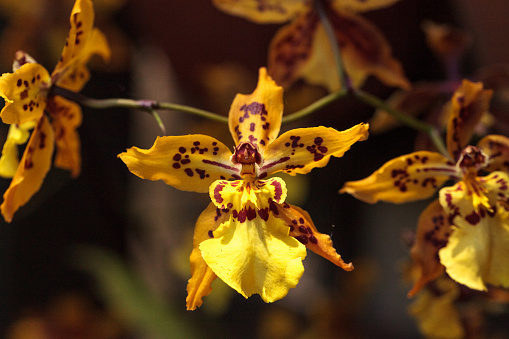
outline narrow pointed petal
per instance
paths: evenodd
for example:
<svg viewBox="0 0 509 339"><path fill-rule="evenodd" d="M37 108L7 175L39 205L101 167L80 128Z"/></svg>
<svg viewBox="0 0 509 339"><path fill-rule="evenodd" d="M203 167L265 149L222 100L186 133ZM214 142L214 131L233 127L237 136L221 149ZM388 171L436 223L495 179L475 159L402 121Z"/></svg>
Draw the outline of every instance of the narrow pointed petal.
<svg viewBox="0 0 509 339"><path fill-rule="evenodd" d="M245 18L256 23L281 23L289 20L298 14L308 9L307 2L306 0L266 0L262 1L258 0L213 0L214 5L221 10L229 14Z"/></svg>
<svg viewBox="0 0 509 339"><path fill-rule="evenodd" d="M259 294L265 302L272 302L282 298L287 294L289 289L296 286L304 270L302 262L306 255L306 247L289 235L289 229L282 220L274 216L270 204L276 202L282 203L287 194L283 179L273 178L266 181L247 182L243 181L217 181L210 187L210 195L216 207L231 209L230 218L211 234L211 238L202 242L199 247L205 261L218 277L246 298L253 294Z"/></svg>
<svg viewBox="0 0 509 339"><path fill-rule="evenodd" d="M339 10L346 10L354 12L363 12L368 11L375 10L387 7L392 5L401 0L361 0L363 1L355 0L332 0L332 6Z"/></svg>
<svg viewBox="0 0 509 339"><path fill-rule="evenodd" d="M329 17L334 28L346 72L350 78L354 87L360 87L368 76L372 75L388 86L399 87L403 89L410 89L410 84L405 76L401 63L392 56L392 51L389 44L378 28L362 17L345 11L335 10L329 11Z"/></svg>
<svg viewBox="0 0 509 339"><path fill-rule="evenodd" d="M208 266L202 257L199 247L200 243L210 238L209 234L216 230L219 225L229 218L229 213L218 209L214 204L210 203L208 207L201 213L196 223L193 241L193 250L190 257L191 271L191 278L188 282L187 289L188 295L186 299L187 310L194 310L202 305L202 298L208 295L212 290L210 285L217 276Z"/></svg>
<svg viewBox="0 0 509 339"><path fill-rule="evenodd" d="M45 177L51 166L51 160L54 148L54 137L53 130L46 116L42 115L33 131L17 170L13 178L9 187L4 194L4 200L0 208L2 215L7 222L10 222L18 208L27 203L30 199L40 188Z"/></svg>
<svg viewBox="0 0 509 339"><path fill-rule="evenodd" d="M369 125L361 123L345 131L338 131L332 128L320 127L293 129L283 134L267 147L262 155L265 160L259 170L259 177L263 178L266 175L280 171L283 171L292 175L309 173L313 168L324 167L328 162L331 156L340 157L356 142L367 139Z"/></svg>
<svg viewBox="0 0 509 339"><path fill-rule="evenodd" d="M236 145L238 145L242 142L250 142L255 145L261 150L268 144L275 140L279 132L283 111L283 89L279 86L268 76L265 68L260 68L259 73L259 78L257 87L253 93L249 95L237 94L231 106L229 116L229 128Z"/></svg>
<svg viewBox="0 0 509 339"><path fill-rule="evenodd" d="M485 169L490 172L495 171L500 171L509 172L509 140L506 136L500 135L487 135L479 141L478 146L489 158L488 165Z"/></svg>
<svg viewBox="0 0 509 339"><path fill-rule="evenodd" d="M15 124L10 125L8 134L5 142L2 149L2 155L0 159L0 177L8 178L12 178L15 174L19 164L18 145L25 144L28 140L30 136L30 129L34 129L35 123L33 122L29 122L19 126Z"/></svg>
<svg viewBox="0 0 509 339"><path fill-rule="evenodd" d="M352 271L354 268L351 262L346 264L333 246L331 238L328 235L319 233L310 216L307 212L296 206L285 204L274 204L270 206L276 218L281 218L290 229L289 235L295 238L309 249L338 266L347 271Z"/></svg>
<svg viewBox="0 0 509 339"><path fill-rule="evenodd" d="M55 138L57 150L53 166L71 171L71 175L74 179L80 174L81 166L80 139L76 129L81 125L82 117L81 108L76 104L63 99L59 97L54 97L48 105L48 109L50 113L55 134Z"/></svg>
<svg viewBox="0 0 509 339"><path fill-rule="evenodd" d="M424 151L420 151L401 156L393 159L389 161L368 177L357 181L348 181L339 192L351 194L358 199L371 204L381 201L391 202L396 204L429 198L449 179L453 178L457 175L455 166L445 157L438 153Z"/></svg>
<svg viewBox="0 0 509 339"><path fill-rule="evenodd" d="M407 295L412 298L425 285L436 278L444 272L444 267L440 262L438 256L438 251L445 246L446 246L451 230L447 215L437 199L432 202L422 213L419 219L417 229L415 242L410 251L412 258L420 270L420 275L418 279L411 290Z"/></svg>
<svg viewBox="0 0 509 339"><path fill-rule="evenodd" d="M484 90L482 82L474 83L467 80L463 80L462 84L455 92L447 108L449 117L447 128L447 147L450 155L457 161L462 149L467 145L471 138L475 127L483 116L488 110L493 91L491 90Z"/></svg>
<svg viewBox="0 0 509 339"><path fill-rule="evenodd" d="M147 150L133 147L118 156L128 167L131 172L141 178L155 181L162 180L167 184L181 190L207 193L210 185L216 180L220 179L239 178L240 170L230 162L231 152L224 144L211 137L203 135L188 135L186 136L176 136L158 137L152 147Z"/></svg>
<svg viewBox="0 0 509 339"><path fill-rule="evenodd" d="M487 177L477 178L478 186L472 184L468 185L464 182L460 182L453 186L442 189L440 193L440 202L453 224L453 231L446 246L439 251L440 260L450 277L456 281L472 289L481 290L487 290L486 284L491 284L496 286L509 287L509 222L508 213L497 201L502 198L505 202L509 197L508 186L509 178L508 174L503 172L494 172ZM491 210L480 204L476 204L476 199L479 194L486 197L487 203Z"/></svg>
<svg viewBox="0 0 509 339"><path fill-rule="evenodd" d="M0 95L5 101L5 105L0 114L3 122L7 124L16 124L21 125L30 121L36 120L42 115L46 105L46 91L50 84L50 77L46 69L42 65L31 63L27 63L19 68L15 73L5 73L0 78Z"/></svg>

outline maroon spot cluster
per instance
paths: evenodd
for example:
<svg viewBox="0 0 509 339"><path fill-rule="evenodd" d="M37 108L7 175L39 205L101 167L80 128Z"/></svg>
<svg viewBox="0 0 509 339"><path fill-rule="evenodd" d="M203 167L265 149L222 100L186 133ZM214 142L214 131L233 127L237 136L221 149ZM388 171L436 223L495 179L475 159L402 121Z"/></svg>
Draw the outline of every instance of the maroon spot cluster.
<svg viewBox="0 0 509 339"><path fill-rule="evenodd" d="M174 162L172 167L177 170L183 168L183 170L189 177L194 177L196 173L196 175L201 179L209 178L211 176L204 169L194 168L188 168L190 167L182 168L188 165L191 163L190 155L187 153L194 154L203 154L209 152L209 149L206 147L200 147L200 141L194 141L193 146L189 150L183 146L179 147L178 152L174 154L172 159ZM217 156L218 146L216 148L217 142L213 142L213 154Z"/></svg>
<svg viewBox="0 0 509 339"><path fill-rule="evenodd" d="M319 243L317 239L314 235L311 227L307 226L304 218L300 217L300 218L291 220L292 224L289 225L290 229L290 234L294 237L300 242L305 245L309 243L315 244Z"/></svg>
<svg viewBox="0 0 509 339"><path fill-rule="evenodd" d="M30 82L28 80L18 79L16 83L16 85L19 89L24 88L20 93L20 100L22 101L28 98L29 94L30 84L34 85L36 81L40 81L41 78L39 74L38 74L32 78ZM27 104L23 104L23 110L32 112L34 109L39 107L39 103L32 100Z"/></svg>
<svg viewBox="0 0 509 339"><path fill-rule="evenodd" d="M328 150L328 148L327 147L323 145L323 139L320 137L316 137L314 140L314 144L306 147L307 151L309 151L312 155L313 153L314 160L315 162L323 159L326 154Z"/></svg>
<svg viewBox="0 0 509 339"><path fill-rule="evenodd" d="M425 165L429 159L425 156L421 157L421 156L417 154L412 157L408 157L405 159L405 163L402 168L396 168L391 171L391 177L393 181L394 186L398 188L402 192L408 191L408 185L411 184L418 185L420 180L410 178L410 175L408 171L409 167L414 165L418 166L421 165ZM432 176L423 179L420 183L423 188L430 186L434 189L438 189L437 180ZM417 168L416 171L418 173L422 171L429 171L429 168Z"/></svg>
<svg viewBox="0 0 509 339"><path fill-rule="evenodd" d="M443 236L440 236L440 232L444 229L443 228L448 226L445 219L443 215L434 215L431 219L433 228L424 234L424 240L429 243L438 250L446 246L450 235L447 231ZM438 257L435 259L439 260Z"/></svg>
<svg viewBox="0 0 509 339"><path fill-rule="evenodd" d="M248 139L251 143L255 144L259 141L253 134L256 130L257 127L255 122L251 122L247 127L247 130L241 127L244 121L255 115L259 115L262 123L261 128L264 130L268 130L270 126L270 122L267 122L267 118L268 113L265 107L265 104L257 102L252 102L249 104L245 104L240 107L240 112L245 112L239 116L238 122L239 124L234 127L234 131L237 136L238 141L243 140L243 132L251 133L248 135ZM268 136L265 140L259 140L260 144L265 145L269 140Z"/></svg>

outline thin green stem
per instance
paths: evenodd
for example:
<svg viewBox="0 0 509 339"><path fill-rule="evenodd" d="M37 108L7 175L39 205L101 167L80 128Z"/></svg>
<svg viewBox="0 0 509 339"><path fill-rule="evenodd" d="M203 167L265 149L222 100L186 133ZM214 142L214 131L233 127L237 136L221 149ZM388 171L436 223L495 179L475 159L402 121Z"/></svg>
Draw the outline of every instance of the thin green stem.
<svg viewBox="0 0 509 339"><path fill-rule="evenodd" d="M289 123L295 121L304 117L329 104L348 94L348 91L342 89L342 91L331 93L324 97L318 100L306 107L298 111L291 114L287 115L282 118L282 123Z"/></svg>
<svg viewBox="0 0 509 339"><path fill-rule="evenodd" d="M416 119L411 116L404 114L393 108L379 98L361 90L353 91L354 95L362 101L371 106L375 108L381 109L388 113L403 123L410 127L423 132L427 133L430 137L433 143L442 154L448 157L450 156L444 144L442 139L434 126L431 125Z"/></svg>
<svg viewBox="0 0 509 339"><path fill-rule="evenodd" d="M84 106L96 109L104 109L118 107L137 109L151 113L156 110L163 110L178 111L191 114L212 120L224 123L228 123L228 118L208 111L188 106L150 100L137 100L120 98L98 99L89 98L79 93L76 93L57 86L53 86L51 92L52 95L58 95Z"/></svg>
<svg viewBox="0 0 509 339"><path fill-rule="evenodd" d="M344 65L342 59L341 53L334 30L328 17L323 4L321 0L314 0L314 7L318 14L323 27L330 43L335 62L341 89L351 89L351 84L349 79L344 69Z"/></svg>

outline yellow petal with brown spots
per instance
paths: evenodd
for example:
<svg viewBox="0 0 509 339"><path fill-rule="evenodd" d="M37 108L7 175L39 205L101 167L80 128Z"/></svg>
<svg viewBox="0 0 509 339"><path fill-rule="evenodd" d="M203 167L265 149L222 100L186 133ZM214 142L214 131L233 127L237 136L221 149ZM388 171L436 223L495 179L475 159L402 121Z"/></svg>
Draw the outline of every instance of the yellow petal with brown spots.
<svg viewBox="0 0 509 339"><path fill-rule="evenodd" d="M396 203L401 203L424 199L428 198L436 192L444 182L451 178L455 178L459 175L454 164L450 163L447 158L438 153L425 151L421 151L398 157L389 161L367 178L357 181L346 182L340 193L349 193L358 199L368 203L374 203L381 201Z"/></svg>
<svg viewBox="0 0 509 339"><path fill-rule="evenodd" d="M209 191L209 187L215 180L235 178L240 179L240 167L234 167L230 160L232 153L226 146L214 138L203 135L188 135L186 136L172 136L158 137L152 147L147 150L133 147L118 156L128 167L131 172L141 178L151 180L162 180L167 184L181 190L205 193Z"/></svg>
<svg viewBox="0 0 509 339"><path fill-rule="evenodd" d="M331 238L328 235L319 233L310 216L307 212L296 206L285 204L272 204L271 209L275 217L282 219L290 229L289 235L295 238L309 249L319 255L345 270L350 271L354 269L352 263L346 264L333 246Z"/></svg>
<svg viewBox="0 0 509 339"><path fill-rule="evenodd" d="M461 86L457 89L448 105L448 109L447 140L447 147L450 155L457 161L462 149L467 145L471 138L475 127L483 116L488 110L493 91L491 90L484 90L482 82L474 83L464 79Z"/></svg>
<svg viewBox="0 0 509 339"><path fill-rule="evenodd" d="M354 87L360 87L368 76L372 75L388 86L399 87L403 89L410 89L410 84L405 76L401 63L394 58L389 44L378 28L362 17L345 11L335 11L329 11L329 18L334 29L346 72L350 78Z"/></svg>
<svg viewBox="0 0 509 339"><path fill-rule="evenodd" d="M211 202L208 207L201 213L196 223L195 228L193 242L193 250L190 257L191 271L191 278L188 282L187 289L188 295L186 299L187 310L194 310L202 305L202 298L207 295L212 291L210 285L217 276L208 266L202 257L199 247L200 243L210 238L209 234L217 229L218 226L226 220L229 214L224 212L219 209Z"/></svg>
<svg viewBox="0 0 509 339"><path fill-rule="evenodd" d="M71 177L76 178L80 173L81 165L80 141L77 129L81 124L82 118L81 108L76 104L59 97L54 97L48 104L48 109L50 113L55 134L55 140L57 148L54 162L54 166L71 171Z"/></svg>
<svg viewBox="0 0 509 339"><path fill-rule="evenodd" d="M275 83L267 73L266 68L260 68L259 73L259 78L257 87L253 93L249 95L237 94L231 106L229 116L229 128L236 145L238 145L243 142L250 142L255 145L261 150L268 144L275 140L279 132L283 111L283 89Z"/></svg>
<svg viewBox="0 0 509 339"><path fill-rule="evenodd" d="M446 246L451 230L447 215L437 199L432 202L422 213L419 219L416 235L415 242L412 247L410 253L414 261L420 270L420 275L418 279L415 283L412 289L407 295L412 298L425 285L436 278L444 272L444 267L440 262L438 256L438 251L445 246Z"/></svg>
<svg viewBox="0 0 509 339"><path fill-rule="evenodd" d="M365 140L368 136L368 124L359 124L345 131L338 131L332 128L320 127L293 129L283 134L267 147L262 155L264 161L259 170L259 177L262 178L269 174L274 173L279 171L283 171L292 175L309 173L313 168L323 167L327 164L331 156L340 157L356 142Z"/></svg>
<svg viewBox="0 0 509 339"><path fill-rule="evenodd" d="M213 3L216 7L229 14L245 18L256 23L279 23L287 21L291 19L298 14L304 11L308 10L308 0L213 0Z"/></svg>
<svg viewBox="0 0 509 339"><path fill-rule="evenodd" d="M13 178L9 187L4 194L4 200L0 208L2 215L7 222L10 222L18 208L24 205L40 188L45 177L51 166L51 160L54 148L54 135L53 130L46 116L42 114L31 136L17 170Z"/></svg>
<svg viewBox="0 0 509 339"><path fill-rule="evenodd" d="M5 105L0 114L3 122L7 124L16 124L21 125L30 121L36 120L42 115L46 105L47 91L50 84L50 77L47 71L43 66L33 63L27 63L19 68L16 72L3 74L0 78L0 94L5 100Z"/></svg>

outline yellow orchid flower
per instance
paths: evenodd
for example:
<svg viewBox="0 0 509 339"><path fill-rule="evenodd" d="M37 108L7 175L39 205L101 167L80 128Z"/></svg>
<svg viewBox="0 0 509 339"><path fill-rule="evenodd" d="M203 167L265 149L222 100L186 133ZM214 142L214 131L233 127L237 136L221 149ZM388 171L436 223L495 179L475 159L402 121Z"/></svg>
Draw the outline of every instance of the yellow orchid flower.
<svg viewBox="0 0 509 339"><path fill-rule="evenodd" d="M464 80L448 105L449 117L447 136L447 146L450 158L434 152L419 151L390 160L370 176L362 180L346 183L340 192L350 194L359 199L369 203L380 201L400 203L429 198L440 189L439 200L432 203L422 214L418 224L416 241L410 253L421 269L421 276L409 293L413 297L426 283L440 275L444 269L455 281L477 290L486 290L486 284L509 287L509 220L508 215L509 183L509 138L498 135L487 135L475 146L466 146L473 133L474 128L488 108L492 92L484 89L482 83L474 83ZM453 186L441 188L448 179L458 182Z"/></svg>
<svg viewBox="0 0 509 339"><path fill-rule="evenodd" d="M54 163L56 167L70 170L72 178L79 175L81 163L79 138L76 129L81 124L82 114L79 106L60 97L50 95L53 84L74 91L80 91L90 76L85 64L94 55L99 55L107 61L111 55L105 36L97 29L93 27L94 17L92 0L77 0L71 12L69 34L60 59L51 75L43 66L34 62L29 56L22 52L17 53L13 73L3 74L0 78L0 94L5 100L5 105L0 113L3 123L21 127L31 123L35 126L22 158L15 172L11 183L4 195L4 201L0 207L2 215L7 222L11 221L15 212L31 198L39 189L50 167L55 143L57 148ZM12 158L9 162L12 167L13 144L21 144L19 139L13 132L8 138L2 155ZM5 164L0 161L1 170L8 170Z"/></svg>
<svg viewBox="0 0 509 339"><path fill-rule="evenodd" d="M265 302L272 302L285 297L289 289L296 286L304 270L302 261L306 255L306 247L346 270L353 270L353 265L344 263L333 247L330 237L318 232L307 212L285 203L287 192L285 182L279 177L267 178L273 173L282 171L294 175L307 173L316 167L324 167L332 156L341 157L355 142L365 140L368 135L368 125L360 124L341 132L331 128L322 127L295 129L278 136L283 112L283 90L268 76L265 68L260 68L257 89L250 95L237 94L232 104L229 115L229 128L236 145L233 154L227 146L212 137L201 135L171 136L158 137L152 147L146 150L133 147L118 155L131 172L144 179L160 180L180 190L208 193L213 201L199 217L195 229L192 253L190 259L192 276L188 284L187 309L192 310L201 305L203 297L211 292L210 283L218 277L246 298L254 294L259 294Z"/></svg>
<svg viewBox="0 0 509 339"><path fill-rule="evenodd" d="M279 85L288 87L298 79L303 78L311 84L325 86L331 93L341 88L338 76L332 50L324 29L314 8L312 0L269 0L265 1L249 0L212 0L216 7L230 14L237 15L258 23L280 23L291 21L291 23L283 27L277 32L270 45L268 60L269 73ZM349 0L332 0L322 1L335 33L338 44L341 48L341 54L345 69L354 87L360 87L368 76L373 75L387 85L408 89L410 85L404 74L400 63L393 58L390 46L379 30L372 24L355 13L384 8L400 0L369 0L365 1Z"/></svg>

